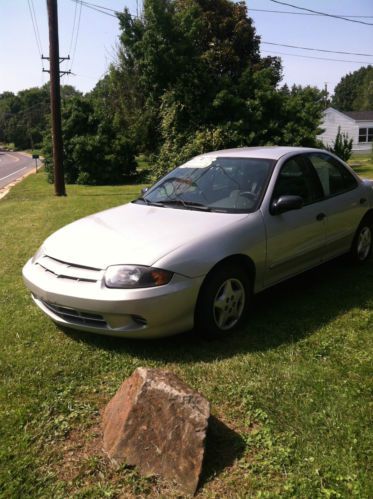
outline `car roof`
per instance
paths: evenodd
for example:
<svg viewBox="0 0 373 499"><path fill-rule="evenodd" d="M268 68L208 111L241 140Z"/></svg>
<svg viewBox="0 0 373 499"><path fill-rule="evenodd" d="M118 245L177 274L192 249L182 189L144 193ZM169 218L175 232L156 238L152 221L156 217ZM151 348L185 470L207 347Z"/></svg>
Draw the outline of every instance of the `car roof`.
<svg viewBox="0 0 373 499"><path fill-rule="evenodd" d="M267 146L265 147L261 147L246 147L214 151L200 155L202 156L223 157L252 158L258 158L278 160L283 156L290 153L298 154L308 152L325 152L325 151L318 149L302 147Z"/></svg>

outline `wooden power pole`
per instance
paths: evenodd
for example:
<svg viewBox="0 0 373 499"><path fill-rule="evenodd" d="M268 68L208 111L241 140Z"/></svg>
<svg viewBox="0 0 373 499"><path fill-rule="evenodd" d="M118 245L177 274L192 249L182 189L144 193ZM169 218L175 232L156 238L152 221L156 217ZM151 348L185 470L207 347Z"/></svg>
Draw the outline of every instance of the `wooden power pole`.
<svg viewBox="0 0 373 499"><path fill-rule="evenodd" d="M66 196L64 177L63 160L63 146L62 137L61 114L60 81L60 64L59 47L58 24L58 15L57 0L47 0L48 19L49 27L49 46L50 76L50 93L51 107L52 129L53 151L54 177L55 196Z"/></svg>

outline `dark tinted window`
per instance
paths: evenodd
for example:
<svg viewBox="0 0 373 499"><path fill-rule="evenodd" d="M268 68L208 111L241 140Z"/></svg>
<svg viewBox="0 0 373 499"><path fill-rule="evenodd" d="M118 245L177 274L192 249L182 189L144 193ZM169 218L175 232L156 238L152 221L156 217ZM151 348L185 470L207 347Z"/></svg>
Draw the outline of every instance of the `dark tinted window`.
<svg viewBox="0 0 373 499"><path fill-rule="evenodd" d="M373 142L373 128L371 127L367 128L359 128L359 143Z"/></svg>
<svg viewBox="0 0 373 499"><path fill-rule="evenodd" d="M312 154L308 156L317 173L326 196L330 196L345 192L354 188L357 186L357 182L353 175L347 170L345 166L332 157L326 154L318 153L320 154Z"/></svg>
<svg viewBox="0 0 373 499"><path fill-rule="evenodd" d="M305 204L309 204L317 200L322 198L323 195L319 181L312 167L300 157L296 157L291 159L284 164L277 179L273 195L273 199L277 199L281 196L288 195L294 195L302 197Z"/></svg>

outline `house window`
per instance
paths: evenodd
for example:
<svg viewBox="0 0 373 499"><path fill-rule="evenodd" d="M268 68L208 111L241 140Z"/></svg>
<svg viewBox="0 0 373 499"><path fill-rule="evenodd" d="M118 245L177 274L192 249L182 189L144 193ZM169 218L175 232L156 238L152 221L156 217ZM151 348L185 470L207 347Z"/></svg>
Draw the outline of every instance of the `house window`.
<svg viewBox="0 0 373 499"><path fill-rule="evenodd" d="M373 127L369 128L359 128L359 143L362 143L373 142Z"/></svg>

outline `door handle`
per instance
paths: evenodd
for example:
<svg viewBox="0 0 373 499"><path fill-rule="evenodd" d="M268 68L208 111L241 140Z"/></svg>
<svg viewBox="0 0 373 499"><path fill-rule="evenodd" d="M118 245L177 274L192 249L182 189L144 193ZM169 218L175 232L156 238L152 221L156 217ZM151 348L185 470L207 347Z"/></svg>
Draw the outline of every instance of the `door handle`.
<svg viewBox="0 0 373 499"><path fill-rule="evenodd" d="M316 216L316 220L319 221L321 221L325 219L326 218L326 214L324 213L320 213Z"/></svg>
<svg viewBox="0 0 373 499"><path fill-rule="evenodd" d="M366 203L367 201L367 199L365 198L361 198L360 201L361 206L362 205Z"/></svg>

